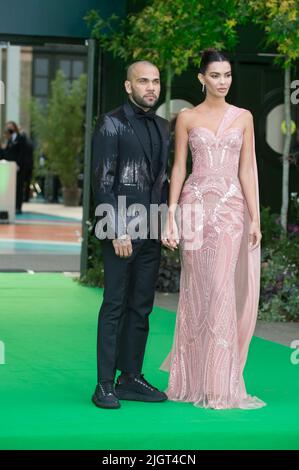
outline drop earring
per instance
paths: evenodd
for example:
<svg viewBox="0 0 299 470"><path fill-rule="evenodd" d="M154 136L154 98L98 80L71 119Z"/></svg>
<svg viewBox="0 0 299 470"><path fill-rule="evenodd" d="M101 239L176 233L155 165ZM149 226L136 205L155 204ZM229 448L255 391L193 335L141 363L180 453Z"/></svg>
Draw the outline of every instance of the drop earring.
<svg viewBox="0 0 299 470"><path fill-rule="evenodd" d="M205 90L205 84L203 82L202 87L202 92L206 91Z"/></svg>

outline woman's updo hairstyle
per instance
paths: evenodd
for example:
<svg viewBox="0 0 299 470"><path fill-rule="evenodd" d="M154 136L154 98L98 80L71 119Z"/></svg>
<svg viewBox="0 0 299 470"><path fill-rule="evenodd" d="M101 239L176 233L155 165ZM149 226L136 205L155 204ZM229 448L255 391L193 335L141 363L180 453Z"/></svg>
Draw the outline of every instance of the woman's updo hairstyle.
<svg viewBox="0 0 299 470"><path fill-rule="evenodd" d="M199 73L204 74L206 71L210 63L215 62L219 62L226 61L230 63L230 61L227 56L223 53L213 48L208 48L202 51Z"/></svg>

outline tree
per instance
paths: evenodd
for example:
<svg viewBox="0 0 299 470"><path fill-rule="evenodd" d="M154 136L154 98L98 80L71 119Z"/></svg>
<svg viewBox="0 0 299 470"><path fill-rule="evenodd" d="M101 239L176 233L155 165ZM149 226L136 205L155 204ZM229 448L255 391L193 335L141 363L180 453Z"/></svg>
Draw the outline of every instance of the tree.
<svg viewBox="0 0 299 470"><path fill-rule="evenodd" d="M276 48L278 55L274 61L284 68L284 109L286 129L285 136L282 159L283 170L282 177L282 192L281 223L284 231L281 233L286 234L287 230L287 219L289 199L289 175L290 157L291 135L291 99L290 95L291 81L291 70L294 63L299 57L299 4L298 0L249 0L240 2L247 10L250 20L262 27L265 33L266 39L266 44Z"/></svg>
<svg viewBox="0 0 299 470"><path fill-rule="evenodd" d="M159 0L154 0L139 13L129 15L124 21L113 15L107 20L103 19L97 11L93 10L87 15L86 20L91 27L93 36L97 38L104 49L123 59L127 62L142 59L152 61L166 74L166 118L170 119L171 86L174 75L179 75L187 68L191 61L198 66L200 61L200 50L212 46L220 50L225 48L229 49L233 47L237 40L236 31L237 17L236 0L176 0L169 1Z"/></svg>
<svg viewBox="0 0 299 470"><path fill-rule="evenodd" d="M62 183L65 197L68 197L67 193L78 193L78 175L80 171L81 160L84 142L84 108L87 82L86 75L82 75L70 85L68 83L63 73L59 70L51 85L51 94L48 105L45 110L41 109L37 100L33 101L31 109L33 132L38 142L38 151L46 155L49 169L59 176Z"/></svg>

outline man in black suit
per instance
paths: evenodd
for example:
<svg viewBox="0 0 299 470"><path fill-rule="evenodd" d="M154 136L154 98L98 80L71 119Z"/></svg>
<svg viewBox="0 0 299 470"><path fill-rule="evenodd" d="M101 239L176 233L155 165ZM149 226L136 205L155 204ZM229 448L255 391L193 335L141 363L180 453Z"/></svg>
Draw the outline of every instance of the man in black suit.
<svg viewBox="0 0 299 470"><path fill-rule="evenodd" d="M104 264L104 299L99 313L97 354L98 368L98 383L92 398L95 405L104 408L120 408L120 400L155 402L167 400L167 396L147 381L142 373L142 367L149 327L148 318L153 306L156 282L160 263L161 245L159 236L153 239L150 222L150 208L167 202L168 185L167 174L167 166L169 142L169 122L155 115L154 109L160 94L160 81L159 70L151 62L141 61L132 64L128 69L125 87L129 101L122 106L102 116L97 123L93 137L93 190L98 216L105 213L100 210L108 204L111 210L106 211L105 216L97 223L96 232L98 238L102 238L102 249ZM139 224L135 225L135 232L128 229L129 225L140 212L136 209L141 207L146 210L146 217L139 217ZM125 210L119 208L119 196L126 197ZM115 385L114 381L117 368L121 373ZM131 214L126 210L131 206ZM107 229L105 239L103 232ZM112 235L109 240L108 231ZM107 224L100 224L105 220Z"/></svg>

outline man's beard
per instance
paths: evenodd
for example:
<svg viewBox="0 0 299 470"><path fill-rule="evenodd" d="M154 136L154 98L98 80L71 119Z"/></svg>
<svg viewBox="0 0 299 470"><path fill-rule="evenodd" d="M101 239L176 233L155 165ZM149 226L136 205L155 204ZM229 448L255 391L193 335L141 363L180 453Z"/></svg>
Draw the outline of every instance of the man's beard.
<svg viewBox="0 0 299 470"><path fill-rule="evenodd" d="M138 105L143 108L154 108L157 103L159 98L158 97L151 103L149 103L143 99L143 98L138 95L135 94L134 91L132 91L131 96L134 102Z"/></svg>

